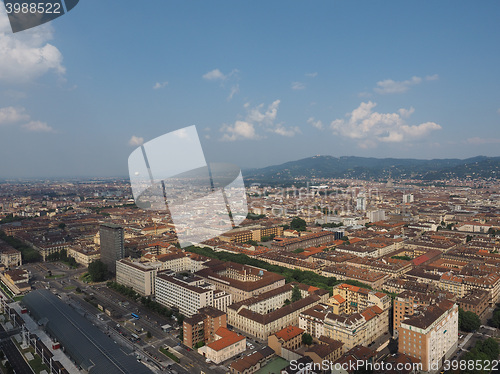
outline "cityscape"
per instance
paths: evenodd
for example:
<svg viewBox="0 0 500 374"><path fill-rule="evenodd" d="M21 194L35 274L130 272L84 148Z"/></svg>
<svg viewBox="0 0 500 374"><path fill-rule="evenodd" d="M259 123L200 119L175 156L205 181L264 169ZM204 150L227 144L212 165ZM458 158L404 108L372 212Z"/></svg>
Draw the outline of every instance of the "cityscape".
<svg viewBox="0 0 500 374"><path fill-rule="evenodd" d="M500 321L500 224L498 179L467 178L450 182L403 179L367 180L321 178L286 187L252 184L247 187L248 216L237 228L205 241L181 248L177 239L176 228L167 212L140 209L134 203L129 182L125 179L3 181L0 185L0 237L2 313L2 371L12 367L18 372L96 373L100 372L149 373L358 373L364 361L368 373L460 372L460 362L481 361L487 354L492 366L497 358Z"/></svg>
<svg viewBox="0 0 500 374"><path fill-rule="evenodd" d="M500 370L500 51L500 2L493 0L385 1L202 1L0 0L0 374L498 374Z"/></svg>

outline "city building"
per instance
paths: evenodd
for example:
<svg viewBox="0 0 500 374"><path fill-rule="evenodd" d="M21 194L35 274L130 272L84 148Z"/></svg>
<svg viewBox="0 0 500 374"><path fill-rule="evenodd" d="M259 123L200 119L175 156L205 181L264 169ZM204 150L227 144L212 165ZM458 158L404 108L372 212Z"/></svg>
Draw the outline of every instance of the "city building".
<svg viewBox="0 0 500 374"><path fill-rule="evenodd" d="M375 291L360 287L347 284L339 284L333 288L333 297L340 295L346 302L345 313L350 314L360 312L369 306L374 305L378 306L381 310L386 311L391 307L391 299L389 295L381 292Z"/></svg>
<svg viewBox="0 0 500 374"><path fill-rule="evenodd" d="M101 261L108 266L108 270L114 274L116 271L116 261L124 258L124 232L123 227L113 224L102 224L100 227L100 239L101 257Z"/></svg>
<svg viewBox="0 0 500 374"><path fill-rule="evenodd" d="M221 327L227 327L227 314L210 306L206 307L200 308L198 313L189 318L184 319L183 324L183 344L192 348L197 344L204 343L206 344L215 341L216 337L216 331Z"/></svg>
<svg viewBox="0 0 500 374"><path fill-rule="evenodd" d="M279 288L272 290L252 298L235 303L228 307L228 322L236 328L261 340L267 340L268 336L290 325L298 326L299 320L299 316L301 312L312 307L321 302L326 302L328 295L328 291L310 287L310 291L301 290L302 298L294 302L290 302L292 293L294 286L291 284L287 284Z"/></svg>
<svg viewBox="0 0 500 374"><path fill-rule="evenodd" d="M100 251L93 248L83 248L72 246L67 249L67 256L74 258L76 262L86 267L91 263L96 260L100 259Z"/></svg>
<svg viewBox="0 0 500 374"><path fill-rule="evenodd" d="M458 307L465 311L469 311L474 313L479 316L482 316L484 312L488 309L489 305L489 293L485 290L476 289L472 289L463 297L457 300Z"/></svg>
<svg viewBox="0 0 500 374"><path fill-rule="evenodd" d="M402 321L398 331L399 341L398 352L415 358L422 361L422 371L437 371L442 365L444 360L450 358L457 348L458 336L458 305L448 300L436 304L418 308L412 316ZM431 365L438 365L437 369Z"/></svg>
<svg viewBox="0 0 500 374"><path fill-rule="evenodd" d="M21 252L15 249L6 243L0 240L0 264L4 265L7 268L16 267L22 265L22 261Z"/></svg>
<svg viewBox="0 0 500 374"><path fill-rule="evenodd" d="M266 346L251 354L244 356L241 358L232 362L230 366L230 374L252 374L259 370L260 368L265 366L275 355L274 350L267 346Z"/></svg>
<svg viewBox="0 0 500 374"><path fill-rule="evenodd" d="M216 260L212 260L204 264L205 268L200 270L195 273L198 277L203 278L206 282L214 285L216 289L222 290L231 295L233 302L238 302L285 285L285 277L256 267L229 262L224 262Z"/></svg>
<svg viewBox="0 0 500 374"><path fill-rule="evenodd" d="M380 210L369 211L367 214L369 222L375 222L384 221L386 218L385 210L378 209Z"/></svg>
<svg viewBox="0 0 500 374"><path fill-rule="evenodd" d="M220 327L216 332L214 341L198 349L198 352L204 355L209 360L217 364L218 364L240 354L246 350L246 338L243 336L231 331L224 327Z"/></svg>
<svg viewBox="0 0 500 374"><path fill-rule="evenodd" d="M134 262L126 259L122 259L116 262L116 281L117 283L131 288L142 296L146 296L153 295L155 291L155 279L158 268L149 263Z"/></svg>
<svg viewBox="0 0 500 374"><path fill-rule="evenodd" d="M299 348L302 344L302 335L304 334L304 330L295 326L291 325L284 328L269 336L267 342L268 346L273 349L276 354L277 355L288 360L290 359L289 355L286 351L293 351Z"/></svg>

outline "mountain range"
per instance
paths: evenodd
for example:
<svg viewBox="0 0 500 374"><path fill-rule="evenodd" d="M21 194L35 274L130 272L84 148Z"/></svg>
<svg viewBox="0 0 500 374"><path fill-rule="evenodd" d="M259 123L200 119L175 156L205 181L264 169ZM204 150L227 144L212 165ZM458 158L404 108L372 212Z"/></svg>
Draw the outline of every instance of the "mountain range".
<svg viewBox="0 0 500 374"><path fill-rule="evenodd" d="M329 156L315 156L295 161L287 162L283 164L254 169L243 170L245 180L250 183L282 183L304 178L308 179L319 178L342 178L371 180L404 179L416 179L424 181L440 180L457 178L461 179L466 178L487 178L498 179L500 175L500 157L491 157L481 156L465 159L434 159L430 160L414 159L380 158L370 158L350 156L337 157Z"/></svg>

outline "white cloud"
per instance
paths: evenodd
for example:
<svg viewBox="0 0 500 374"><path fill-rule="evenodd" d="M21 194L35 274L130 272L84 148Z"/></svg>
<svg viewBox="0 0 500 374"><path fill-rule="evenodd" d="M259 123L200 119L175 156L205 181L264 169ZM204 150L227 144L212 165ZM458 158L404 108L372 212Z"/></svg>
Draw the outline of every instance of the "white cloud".
<svg viewBox="0 0 500 374"><path fill-rule="evenodd" d="M143 145L144 141L145 140L141 137L138 137L134 135L133 135L129 141L129 145L134 146L139 146Z"/></svg>
<svg viewBox="0 0 500 374"><path fill-rule="evenodd" d="M219 69L215 69L211 71L210 71L203 75L203 79L215 81L219 80L222 81L226 80L239 72L238 71L237 69L233 69L230 73L226 74L223 74Z"/></svg>
<svg viewBox="0 0 500 374"><path fill-rule="evenodd" d="M315 118L314 117L310 117L307 121L307 123L320 130L322 130L323 129L323 125L321 120L315 120Z"/></svg>
<svg viewBox="0 0 500 374"><path fill-rule="evenodd" d="M305 76L313 78L314 78L319 74L316 72L312 72L314 73L306 73Z"/></svg>
<svg viewBox="0 0 500 374"><path fill-rule="evenodd" d="M402 118L408 118L414 113L415 109L413 107L409 107L411 108L409 109L402 108L398 110L398 111Z"/></svg>
<svg viewBox="0 0 500 374"><path fill-rule="evenodd" d="M281 123L275 123L277 116L278 109L280 104L280 100L276 100L266 107L263 103L255 107L251 108L249 103L245 103L244 106L247 112L244 120L238 120L232 125L224 124L220 129L224 134L220 140L233 141L243 139L259 139L263 137L256 132L259 128L266 132L280 135L290 137L300 132L299 127L288 127Z"/></svg>
<svg viewBox="0 0 500 374"><path fill-rule="evenodd" d="M230 93L227 99L229 102L232 99L235 94L239 93L239 84L237 84L233 86L232 85Z"/></svg>
<svg viewBox="0 0 500 374"><path fill-rule="evenodd" d="M301 132L298 126L288 128L284 126L280 123L281 124L277 124L275 128L270 130L270 131L282 136L291 137L292 137L298 133L302 133Z"/></svg>
<svg viewBox="0 0 500 374"><path fill-rule="evenodd" d="M6 12L3 4L0 8L0 59L1 63L0 76L0 81L19 83L25 83L49 72L54 72L60 76L64 75L66 70L62 63L63 57L60 51L53 45L47 42L53 38L53 30L50 24L43 25L14 35L11 30Z"/></svg>
<svg viewBox="0 0 500 374"><path fill-rule="evenodd" d="M222 73L218 68L208 72L201 77L204 79L210 81L216 81L220 82L220 87L224 87L227 85L231 84L230 91L226 101L230 101L239 91L239 84L236 82L239 80L238 73L238 69L233 69L230 73L226 74Z"/></svg>
<svg viewBox="0 0 500 374"><path fill-rule="evenodd" d="M262 110L264 108L264 104L261 104L254 108L250 110L247 116L247 119L249 122L262 124L267 125L271 125L276 120L278 108L281 100L275 100L272 104L271 103L263 113Z"/></svg>
<svg viewBox="0 0 500 374"><path fill-rule="evenodd" d="M23 127L22 128L29 132L51 132L51 133L55 132L53 128L46 123L41 121L31 121L21 126Z"/></svg>
<svg viewBox="0 0 500 374"><path fill-rule="evenodd" d="M26 112L25 108L17 108L10 106L11 107L0 108L0 125L11 124L22 121L27 121L31 118Z"/></svg>
<svg viewBox="0 0 500 374"><path fill-rule="evenodd" d="M294 90L301 90L305 89L305 85L303 83L299 82L292 82L291 87Z"/></svg>
<svg viewBox="0 0 500 374"><path fill-rule="evenodd" d="M258 138L256 134L255 128L253 124L245 121L237 121L232 125L224 125L221 127L221 131L226 133L222 136L222 140L227 141L233 141L241 139L256 139Z"/></svg>
<svg viewBox="0 0 500 374"><path fill-rule="evenodd" d="M14 125L19 126L25 130L29 132L55 132L55 130L45 122L40 121L36 120L32 120L30 115L26 111L25 107L20 107L16 108L11 106L10 107L0 108L0 126L5 125Z"/></svg>
<svg viewBox="0 0 500 374"><path fill-rule="evenodd" d="M155 90L163 88L167 86L168 85L168 81L164 81L166 82L155 82L157 83L153 86L153 90L154 88Z"/></svg>
<svg viewBox="0 0 500 374"><path fill-rule="evenodd" d="M434 74L434 75L427 76L426 75L425 80L430 81L438 80L439 79L439 75L438 74Z"/></svg>
<svg viewBox="0 0 500 374"><path fill-rule="evenodd" d="M500 144L500 139L496 138L486 138L474 137L466 140L466 143L474 145L494 144Z"/></svg>
<svg viewBox="0 0 500 374"><path fill-rule="evenodd" d="M374 147L377 142L398 142L409 141L424 137L433 131L441 129L441 126L433 122L428 122L417 125L409 125L405 123L404 119L408 117L414 112L414 108L406 109L401 109L396 113L380 113L373 111L376 103L370 101L361 103L359 107L346 115L347 119L337 119L331 122L330 127L334 133L346 137L357 140L359 146L363 148Z"/></svg>
<svg viewBox="0 0 500 374"><path fill-rule="evenodd" d="M396 81L389 79L377 82L377 87L373 89L376 92L382 94L399 93L403 93L407 91L411 86L419 84L422 82L422 78L415 76L414 75L411 79L403 81Z"/></svg>

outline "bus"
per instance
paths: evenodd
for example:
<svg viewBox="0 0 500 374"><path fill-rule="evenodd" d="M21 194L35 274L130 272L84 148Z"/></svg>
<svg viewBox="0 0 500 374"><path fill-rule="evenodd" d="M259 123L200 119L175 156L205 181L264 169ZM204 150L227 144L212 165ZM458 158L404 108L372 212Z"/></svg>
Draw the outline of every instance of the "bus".
<svg viewBox="0 0 500 374"><path fill-rule="evenodd" d="M133 313L131 314L132 318L133 318L137 320L140 318L137 314Z"/></svg>

